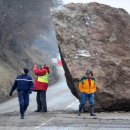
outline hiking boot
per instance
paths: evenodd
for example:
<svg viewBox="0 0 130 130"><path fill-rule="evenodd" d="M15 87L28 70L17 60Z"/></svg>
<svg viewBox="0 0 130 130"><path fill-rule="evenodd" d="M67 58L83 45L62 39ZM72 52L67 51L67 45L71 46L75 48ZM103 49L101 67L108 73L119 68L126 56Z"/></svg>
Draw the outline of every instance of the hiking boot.
<svg viewBox="0 0 130 130"><path fill-rule="evenodd" d="M24 115L21 115L21 119L24 119Z"/></svg>
<svg viewBox="0 0 130 130"><path fill-rule="evenodd" d="M90 116L96 116L94 113L94 106L92 104L90 107Z"/></svg>
<svg viewBox="0 0 130 130"><path fill-rule="evenodd" d="M81 114L81 112L78 112L78 116L82 115Z"/></svg>
<svg viewBox="0 0 130 130"><path fill-rule="evenodd" d="M90 113L90 116L97 116L93 113Z"/></svg>
<svg viewBox="0 0 130 130"><path fill-rule="evenodd" d="M39 112L47 112L47 107L42 107L42 110Z"/></svg>
<svg viewBox="0 0 130 130"><path fill-rule="evenodd" d="M47 112L47 110L42 110L39 112Z"/></svg>
<svg viewBox="0 0 130 130"><path fill-rule="evenodd" d="M42 109L38 109L33 112L40 112L41 110Z"/></svg>
<svg viewBox="0 0 130 130"><path fill-rule="evenodd" d="M21 119L24 119L24 116L21 116Z"/></svg>

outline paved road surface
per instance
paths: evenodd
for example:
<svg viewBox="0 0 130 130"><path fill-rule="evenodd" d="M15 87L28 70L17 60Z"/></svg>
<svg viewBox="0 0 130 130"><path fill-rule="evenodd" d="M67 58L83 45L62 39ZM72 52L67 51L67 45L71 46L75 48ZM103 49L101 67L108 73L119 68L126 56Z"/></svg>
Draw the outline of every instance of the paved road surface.
<svg viewBox="0 0 130 130"><path fill-rule="evenodd" d="M97 113L97 117L93 118L94 117L90 117L88 113L83 113L80 117L78 116L76 111L78 108L78 100L73 96L72 95L66 84L66 82L64 76L63 77L64 72L60 67L59 70L59 77L60 77L57 83L49 87L47 94L48 108L48 112L46 113L35 113L34 110L36 109L36 105L35 98L36 96L34 92L31 96L31 100L30 105L27 112L24 120L21 120L20 117L19 112L19 108L17 98L11 99L11 100L4 103L0 104L0 130L130 130L130 113Z"/></svg>

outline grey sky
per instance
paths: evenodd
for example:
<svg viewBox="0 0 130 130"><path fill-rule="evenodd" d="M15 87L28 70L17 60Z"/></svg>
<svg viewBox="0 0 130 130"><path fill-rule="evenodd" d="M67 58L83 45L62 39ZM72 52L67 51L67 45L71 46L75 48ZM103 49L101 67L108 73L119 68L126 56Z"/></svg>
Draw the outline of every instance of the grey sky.
<svg viewBox="0 0 130 130"><path fill-rule="evenodd" d="M83 3L96 2L109 5L113 7L119 8L123 8L124 9L130 14L130 0L63 0L64 4L71 3L69 2L78 3Z"/></svg>

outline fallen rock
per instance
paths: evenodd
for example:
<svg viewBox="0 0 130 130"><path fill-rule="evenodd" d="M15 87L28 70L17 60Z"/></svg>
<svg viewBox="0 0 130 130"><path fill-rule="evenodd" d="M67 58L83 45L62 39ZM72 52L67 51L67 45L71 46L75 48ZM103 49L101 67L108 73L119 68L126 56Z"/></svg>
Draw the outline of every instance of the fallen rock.
<svg viewBox="0 0 130 130"><path fill-rule="evenodd" d="M81 4L75 4L73 3L65 5L62 9L54 9L52 14L54 27L56 32L56 35L61 53L62 60L68 85L74 95L79 99L79 92L77 87L78 85L78 81L85 73L86 68L92 69L97 82L97 92L95 96L96 100L96 111L130 111L130 15L123 9L113 8L109 6L97 3Z"/></svg>

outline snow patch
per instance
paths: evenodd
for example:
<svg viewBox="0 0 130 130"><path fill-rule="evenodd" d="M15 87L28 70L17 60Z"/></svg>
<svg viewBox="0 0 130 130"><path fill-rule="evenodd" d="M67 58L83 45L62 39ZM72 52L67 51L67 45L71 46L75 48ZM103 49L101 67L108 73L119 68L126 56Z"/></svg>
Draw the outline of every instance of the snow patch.
<svg viewBox="0 0 130 130"><path fill-rule="evenodd" d="M83 50L78 50L76 56L75 54L75 58L79 58L77 56L87 57L91 57L90 53L89 52L89 51L82 49Z"/></svg>

